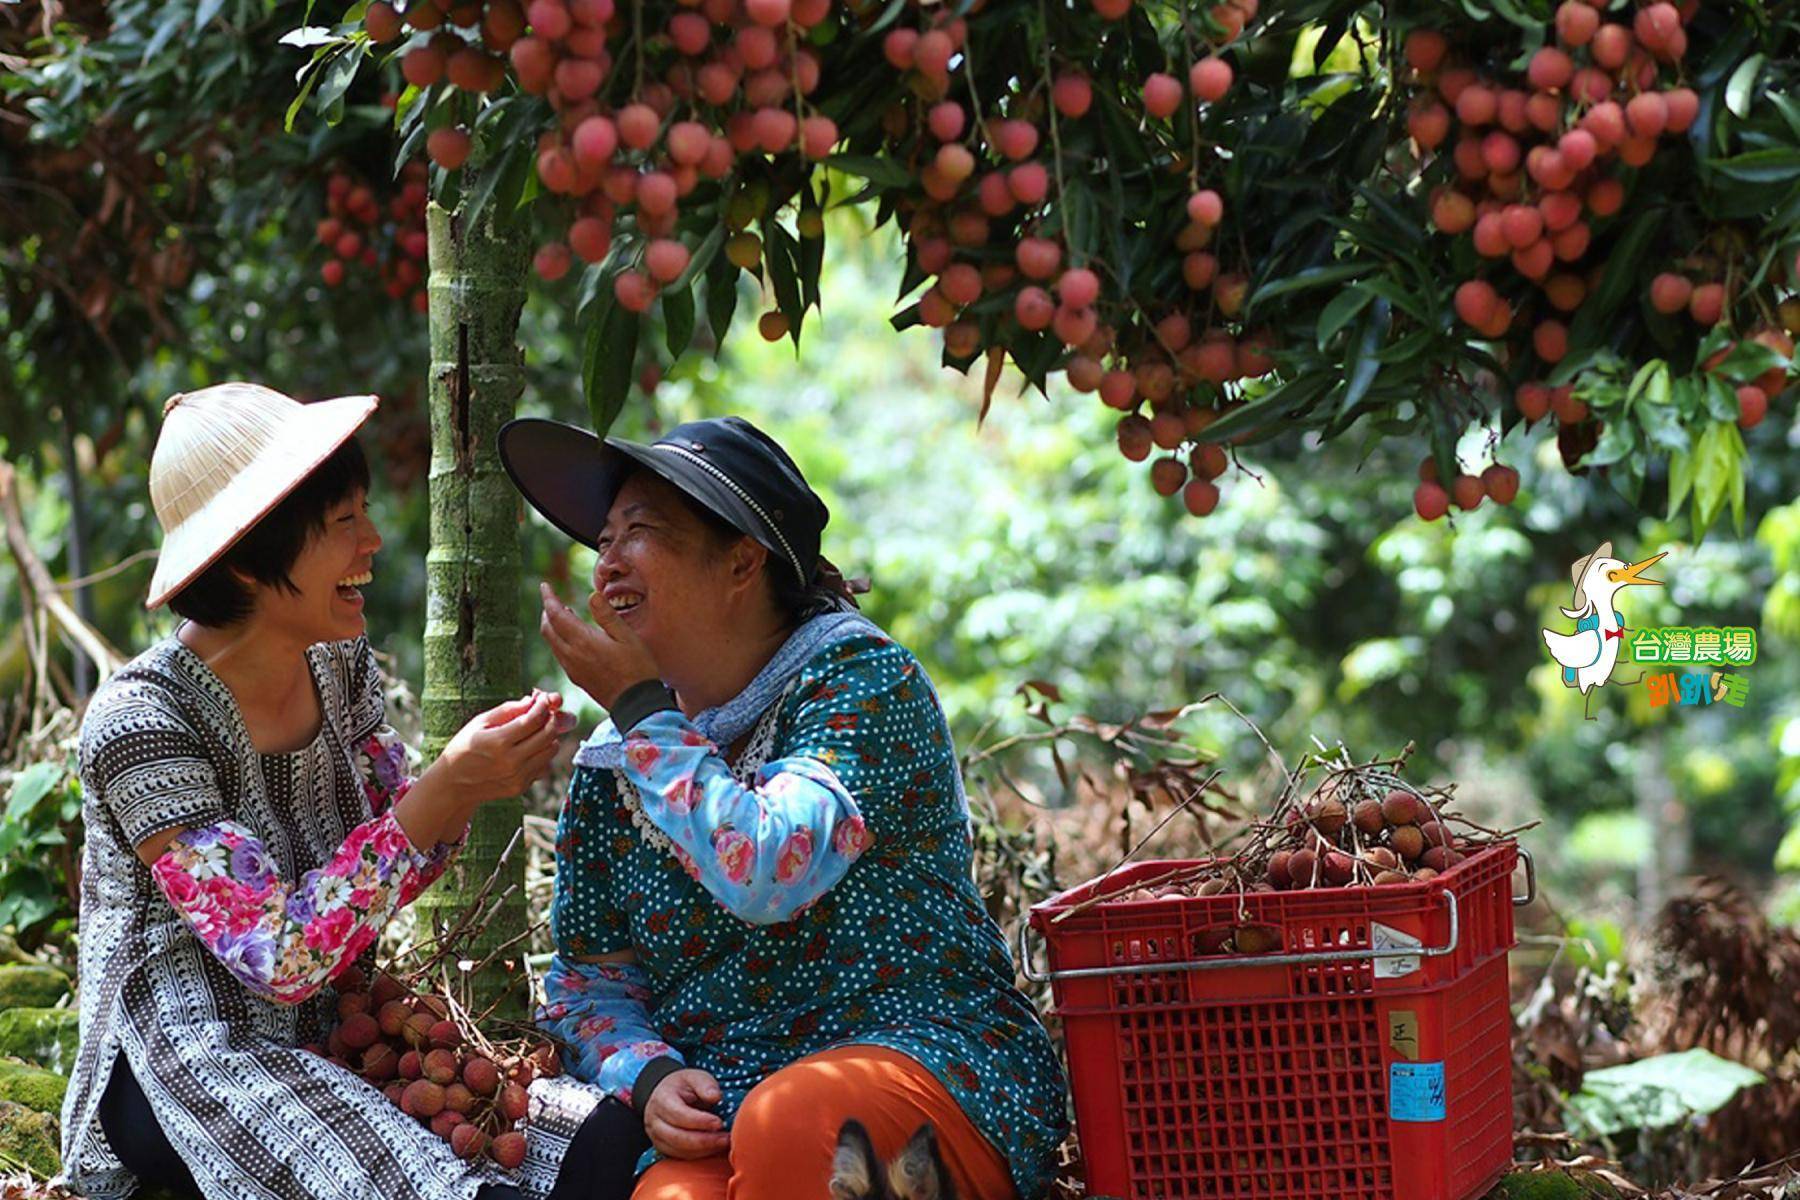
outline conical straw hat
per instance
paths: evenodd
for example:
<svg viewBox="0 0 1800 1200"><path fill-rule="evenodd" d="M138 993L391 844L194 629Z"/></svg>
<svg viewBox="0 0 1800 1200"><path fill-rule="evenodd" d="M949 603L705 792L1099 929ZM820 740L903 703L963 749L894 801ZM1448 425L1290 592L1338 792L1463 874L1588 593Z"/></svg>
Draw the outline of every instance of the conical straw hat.
<svg viewBox="0 0 1800 1200"><path fill-rule="evenodd" d="M149 481L152 503L165 536L145 607L155 609L205 570L352 436L378 405L374 395L352 396L304 404L271 389L247 382L228 382L171 397L164 406L164 420L152 458Z"/></svg>

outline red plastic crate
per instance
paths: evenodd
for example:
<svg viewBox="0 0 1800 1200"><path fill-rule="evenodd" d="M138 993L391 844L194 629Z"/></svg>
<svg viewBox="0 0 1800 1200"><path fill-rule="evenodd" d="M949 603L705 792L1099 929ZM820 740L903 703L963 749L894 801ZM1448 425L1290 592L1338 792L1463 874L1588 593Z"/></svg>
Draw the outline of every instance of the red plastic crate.
<svg viewBox="0 0 1800 1200"><path fill-rule="evenodd" d="M1505 955L1515 943L1512 911L1526 897L1514 898L1510 883L1521 852L1509 841L1476 852L1426 883L1101 903L1056 923L1053 918L1103 888L1111 892L1197 862L1138 863L1034 906L1029 923L1046 939L1055 1006L1063 1024L1078 1131L1091 1196L1150 1200L1468 1200L1490 1187L1511 1162L1510 1013ZM1222 931L1245 923L1280 932L1280 949L1260 956L1208 953ZM1022 946L1021 961L1034 979L1029 952Z"/></svg>

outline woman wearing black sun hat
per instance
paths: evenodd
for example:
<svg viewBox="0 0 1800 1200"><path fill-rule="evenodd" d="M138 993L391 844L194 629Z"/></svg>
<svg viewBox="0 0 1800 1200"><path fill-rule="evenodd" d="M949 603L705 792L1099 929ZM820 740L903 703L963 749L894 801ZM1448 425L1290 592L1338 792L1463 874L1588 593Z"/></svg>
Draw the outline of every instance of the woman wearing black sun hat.
<svg viewBox="0 0 1800 1200"><path fill-rule="evenodd" d="M929 1122L950 1181L966 1197L1034 1196L1044 1191L1064 1128L1064 1081L1048 1036L1014 982L1012 960L971 879L971 832L955 750L933 687L914 656L856 610L850 587L819 551L829 513L789 455L748 420L730 417L685 423L651 444L637 443L535 418L512 422L500 432L500 459L529 502L555 526L599 553L585 619L543 586L541 631L570 679L611 715L582 747L558 828L552 962L540 1024L569 1044L569 1073L636 1109L653 1148L635 1196L662 1200L825 1196L840 1126L858 1118L888 1156Z"/></svg>

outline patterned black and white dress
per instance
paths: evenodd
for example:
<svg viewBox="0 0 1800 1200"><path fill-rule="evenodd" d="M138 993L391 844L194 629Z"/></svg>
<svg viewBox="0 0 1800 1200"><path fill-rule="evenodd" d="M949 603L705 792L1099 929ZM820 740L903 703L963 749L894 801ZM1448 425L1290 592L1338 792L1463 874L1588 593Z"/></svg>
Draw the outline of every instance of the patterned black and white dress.
<svg viewBox="0 0 1800 1200"><path fill-rule="evenodd" d="M83 724L80 757L86 831L81 904L80 1045L63 1111L65 1169L69 1186L92 1198L125 1197L138 1186L106 1142L96 1112L118 1055L124 1055L165 1132L206 1197L236 1200L472 1200L484 1183L505 1181L495 1168L472 1166L362 1079L299 1047L322 1037L335 1012L335 994L327 987L297 1005L278 1004L244 987L206 947L160 892L133 847L161 829L236 821L261 838L281 878L295 880L324 863L372 812L352 749L385 726L380 678L366 640L315 645L307 653L324 716L316 740L298 752L269 755L256 751L230 692L199 656L171 636L136 658L95 694Z"/></svg>

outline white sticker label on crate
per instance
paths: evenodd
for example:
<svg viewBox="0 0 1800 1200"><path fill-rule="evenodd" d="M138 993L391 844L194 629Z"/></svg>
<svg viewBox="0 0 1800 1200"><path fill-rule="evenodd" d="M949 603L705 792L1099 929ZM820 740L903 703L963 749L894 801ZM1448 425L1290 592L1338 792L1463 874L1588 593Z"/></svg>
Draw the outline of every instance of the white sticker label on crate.
<svg viewBox="0 0 1800 1200"><path fill-rule="evenodd" d="M1422 941L1404 932L1380 923L1373 923L1371 937L1373 948L1380 950L1416 950L1422 948ZM1420 970L1421 959L1413 954L1393 957L1375 957L1373 971L1376 978L1398 978Z"/></svg>
<svg viewBox="0 0 1800 1200"><path fill-rule="evenodd" d="M1444 1062L1395 1062L1390 1065L1390 1119L1397 1122L1432 1122L1445 1120L1446 1114Z"/></svg>

